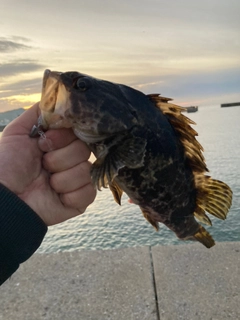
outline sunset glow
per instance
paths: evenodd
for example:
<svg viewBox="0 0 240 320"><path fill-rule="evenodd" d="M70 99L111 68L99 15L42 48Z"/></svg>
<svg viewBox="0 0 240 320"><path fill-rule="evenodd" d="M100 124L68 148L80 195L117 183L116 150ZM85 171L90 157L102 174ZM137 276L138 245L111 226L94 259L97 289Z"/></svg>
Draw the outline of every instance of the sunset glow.
<svg viewBox="0 0 240 320"><path fill-rule="evenodd" d="M40 99L42 76L45 69L64 71L74 70L111 81L125 84L147 93L160 93L165 96L172 97L176 103L187 105L211 105L240 100L240 21L239 16L240 2L233 0L216 2L207 0L199 2L166 0L134 0L112 1L102 0L81 1L71 0L67 2L52 0L46 7L43 3L11 1L3 0L0 4L0 10L5 14L1 17L0 46L0 112L21 107L28 107Z"/></svg>

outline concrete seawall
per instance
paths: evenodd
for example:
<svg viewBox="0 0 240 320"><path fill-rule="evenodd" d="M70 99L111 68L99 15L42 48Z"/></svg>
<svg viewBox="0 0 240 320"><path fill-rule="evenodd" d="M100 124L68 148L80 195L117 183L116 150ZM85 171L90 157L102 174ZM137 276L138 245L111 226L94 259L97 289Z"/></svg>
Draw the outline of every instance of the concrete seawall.
<svg viewBox="0 0 240 320"><path fill-rule="evenodd" d="M102 251L78 251L70 253L36 254L19 269L12 277L0 287L0 320L39 320L43 319L56 320L146 320L196 320L213 320L240 319L240 242L232 243L219 243L209 251L199 244L172 246L140 247Z"/></svg>

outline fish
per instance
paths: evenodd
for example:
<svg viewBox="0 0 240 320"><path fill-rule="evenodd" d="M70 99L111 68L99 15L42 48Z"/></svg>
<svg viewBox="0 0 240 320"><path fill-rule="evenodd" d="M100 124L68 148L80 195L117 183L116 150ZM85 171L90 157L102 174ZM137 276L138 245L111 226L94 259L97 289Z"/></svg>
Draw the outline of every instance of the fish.
<svg viewBox="0 0 240 320"><path fill-rule="evenodd" d="M212 178L209 173L203 153L203 147L196 138L198 134L192 127L195 123L184 115L184 108L173 103L172 99L156 94L146 94L128 86L99 79L76 71L62 72L46 70L43 77L42 94L40 103L41 117L41 125L44 130L62 128L71 128L77 137L86 143L96 158L91 168L91 177L93 185L99 190L106 188L110 189L116 202L120 205L123 192L125 192L133 203L139 206L145 218L155 229L159 231L159 224L163 224L173 231L180 240L193 240L198 241L208 248L212 247L216 242L202 224L213 225L208 214L223 220L226 218L232 203L232 191L226 183Z"/></svg>

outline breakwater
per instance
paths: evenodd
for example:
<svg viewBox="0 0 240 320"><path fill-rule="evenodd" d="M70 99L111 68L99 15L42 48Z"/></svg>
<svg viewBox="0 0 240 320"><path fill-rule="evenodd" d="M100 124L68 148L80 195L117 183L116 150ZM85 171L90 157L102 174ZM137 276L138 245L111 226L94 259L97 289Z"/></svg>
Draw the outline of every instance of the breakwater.
<svg viewBox="0 0 240 320"><path fill-rule="evenodd" d="M221 104L221 107L229 107L240 106L240 102L236 102L234 103L227 103Z"/></svg>

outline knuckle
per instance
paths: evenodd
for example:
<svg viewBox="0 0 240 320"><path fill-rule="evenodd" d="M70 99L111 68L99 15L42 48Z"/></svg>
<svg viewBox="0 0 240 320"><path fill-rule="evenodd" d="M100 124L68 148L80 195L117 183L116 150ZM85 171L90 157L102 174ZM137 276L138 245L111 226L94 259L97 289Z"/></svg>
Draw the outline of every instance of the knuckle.
<svg viewBox="0 0 240 320"><path fill-rule="evenodd" d="M53 168L56 167L55 159L52 153L53 152L48 152L50 153L46 153L43 157L43 165L46 170L50 171L50 172L54 170Z"/></svg>
<svg viewBox="0 0 240 320"><path fill-rule="evenodd" d="M96 196L96 191L92 185L93 184L89 183L75 192L65 193L61 194L61 200L62 202L65 206L77 209L83 213L86 209L94 200Z"/></svg>
<svg viewBox="0 0 240 320"><path fill-rule="evenodd" d="M96 197L97 192L95 188L93 187L92 183L88 183L90 184L85 185L85 207L89 206L92 202L93 203Z"/></svg>
<svg viewBox="0 0 240 320"><path fill-rule="evenodd" d="M50 181L49 181L51 186L55 191L56 192L58 193L61 192L61 186L59 180L59 175L57 174L52 174L50 177Z"/></svg>
<svg viewBox="0 0 240 320"><path fill-rule="evenodd" d="M86 174L89 175L90 178L90 173L91 163L87 161L82 162L79 166L80 171L82 174Z"/></svg>
<svg viewBox="0 0 240 320"><path fill-rule="evenodd" d="M77 208L77 206L71 193L63 193L65 194L61 194L61 200L64 205L68 207L75 208Z"/></svg>
<svg viewBox="0 0 240 320"><path fill-rule="evenodd" d="M80 152L83 159L87 160L90 156L91 153L89 149L85 143L78 139L73 142L74 146L74 148L78 148L79 152Z"/></svg>
<svg viewBox="0 0 240 320"><path fill-rule="evenodd" d="M97 193L97 192L93 185L92 184L91 182L88 186L90 190L89 199L89 204L93 203L96 197Z"/></svg>

